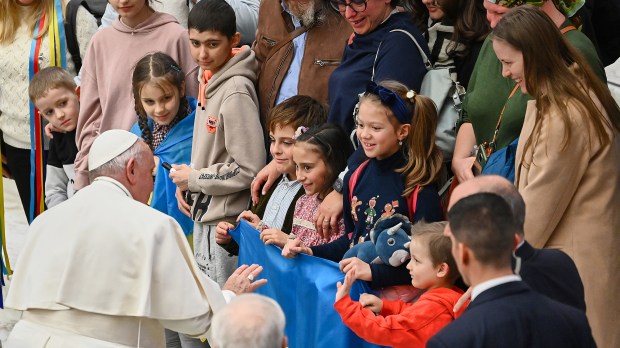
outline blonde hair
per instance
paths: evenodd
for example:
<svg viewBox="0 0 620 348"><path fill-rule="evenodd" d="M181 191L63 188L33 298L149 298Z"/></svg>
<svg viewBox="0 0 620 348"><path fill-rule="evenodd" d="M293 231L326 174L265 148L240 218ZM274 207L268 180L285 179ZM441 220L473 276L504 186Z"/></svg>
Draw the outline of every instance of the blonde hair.
<svg viewBox="0 0 620 348"><path fill-rule="evenodd" d="M36 26L44 12L46 15L46 19L44 25L39 31L37 38L46 34L49 28L50 18L48 14L54 13L55 0L35 0L31 6L23 6L17 3L18 0L3 0L0 4L0 44L7 44L13 41L16 33L22 22L22 8L26 8L26 18L25 23L28 27L30 35L33 35ZM60 0L64 18L65 12L66 0Z"/></svg>
<svg viewBox="0 0 620 348"><path fill-rule="evenodd" d="M47 67L37 73L30 82L28 90L30 99L33 103L40 98L45 97L50 89L64 88L75 93L76 85L72 76L65 70L59 67Z"/></svg>
<svg viewBox="0 0 620 348"><path fill-rule="evenodd" d="M391 80L385 80L377 84L398 94L411 114L411 125L408 136L403 141L403 149L407 162L405 166L395 171L405 176L405 182L403 196L407 197L413 192L416 186L425 186L435 183L442 169L443 159L441 152L435 144L435 135L438 117L434 102L430 98L415 93L411 99L407 97L409 90L404 84ZM360 103L367 100L382 105L385 109L391 124L397 129L401 124L393 113L389 106L382 104L380 99L376 94L366 93L361 99Z"/></svg>

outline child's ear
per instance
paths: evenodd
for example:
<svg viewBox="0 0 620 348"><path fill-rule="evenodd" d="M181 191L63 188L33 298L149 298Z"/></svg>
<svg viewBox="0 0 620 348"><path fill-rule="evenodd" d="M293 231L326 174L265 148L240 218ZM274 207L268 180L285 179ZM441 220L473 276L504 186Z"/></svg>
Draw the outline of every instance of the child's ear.
<svg viewBox="0 0 620 348"><path fill-rule="evenodd" d="M181 98L185 96L185 82L183 81L181 82L180 91L180 96Z"/></svg>
<svg viewBox="0 0 620 348"><path fill-rule="evenodd" d="M446 262L440 264L437 272L437 276L438 278L442 278L446 277L449 273L449 266Z"/></svg>
<svg viewBox="0 0 620 348"><path fill-rule="evenodd" d="M238 47L240 43L241 35L239 32L237 32L232 36L231 41L231 46L234 47Z"/></svg>
<svg viewBox="0 0 620 348"><path fill-rule="evenodd" d="M77 85L79 86L76 86L75 91L76 96L77 96L78 101L79 103L80 99L81 86Z"/></svg>
<svg viewBox="0 0 620 348"><path fill-rule="evenodd" d="M397 134L399 141L404 141L407 137L409 134L411 126L410 124L401 124L399 128Z"/></svg>

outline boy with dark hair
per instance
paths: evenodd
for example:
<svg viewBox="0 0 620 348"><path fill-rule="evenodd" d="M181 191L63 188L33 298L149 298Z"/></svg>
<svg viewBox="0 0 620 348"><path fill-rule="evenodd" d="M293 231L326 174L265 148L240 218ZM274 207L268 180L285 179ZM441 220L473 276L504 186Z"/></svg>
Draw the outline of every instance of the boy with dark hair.
<svg viewBox="0 0 620 348"><path fill-rule="evenodd" d="M414 303L384 300L373 295L362 294L358 302L352 301L348 294L352 283L355 279L354 270L348 272L343 285L339 284L334 306L341 316L344 323L360 337L369 342L377 344L398 347L423 347L430 338L455 319L460 313L453 313L453 306L463 293L453 285L459 276L456 264L452 256L450 239L443 234L445 222L426 223L420 222L412 227L412 239L410 243L411 260L407 266L412 278L412 285L419 289L428 290Z"/></svg>
<svg viewBox="0 0 620 348"><path fill-rule="evenodd" d="M79 98L76 92L76 85L71 75L63 69L58 67L47 67L36 74L31 81L29 87L29 97L41 116L61 132L52 132L53 137L50 141L47 161L45 187L45 205L50 208L70 198L75 191L73 185L75 177L74 163L77 152L77 148L75 139L77 120L79 113Z"/></svg>
<svg viewBox="0 0 620 348"><path fill-rule="evenodd" d="M235 269L237 259L215 243L216 224L221 221L234 222L237 216L248 207L250 195L249 187L253 178L265 164L266 157L261 126L259 120L258 99L255 90L257 64L254 53L247 45L236 49L241 36L236 30L235 12L225 0L202 0L193 7L188 18L189 35L191 55L200 67L198 79L200 84L193 136L191 165L172 165L170 177L177 186L177 198L180 209L194 220L194 254L200 269L212 279L222 285Z"/></svg>

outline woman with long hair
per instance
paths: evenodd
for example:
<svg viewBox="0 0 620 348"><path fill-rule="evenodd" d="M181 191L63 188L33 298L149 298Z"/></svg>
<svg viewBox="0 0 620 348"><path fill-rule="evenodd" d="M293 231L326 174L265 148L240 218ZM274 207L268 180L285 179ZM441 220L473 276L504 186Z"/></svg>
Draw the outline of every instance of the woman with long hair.
<svg viewBox="0 0 620 348"><path fill-rule="evenodd" d="M7 162L6 169L15 180L24 210L30 221L43 210L43 198L44 140L39 117L35 109L29 104L28 89L29 82L37 71L49 66L57 66L67 69L73 76L77 73L67 47L64 29L64 13L67 0L2 0L0 6L0 67L0 123L2 150ZM91 37L97 30L96 19L81 6L76 13L76 36L81 52L85 52ZM35 164L31 173L31 163Z"/></svg>
<svg viewBox="0 0 620 348"><path fill-rule="evenodd" d="M620 233L620 215L617 210L620 205L620 110L605 84L597 77L584 57L569 44L548 16L535 7L523 6L508 13L496 26L492 38L493 48L502 65L503 76L516 81L522 92L534 98L528 104L516 154L516 184L526 203L527 213L525 224L526 238L534 247L559 249L567 253L574 260L583 281L588 318L598 345L602 347L618 346L620 338L614 322L620 311L620 300L616 299L620 288L620 281L617 275L620 270Z"/></svg>

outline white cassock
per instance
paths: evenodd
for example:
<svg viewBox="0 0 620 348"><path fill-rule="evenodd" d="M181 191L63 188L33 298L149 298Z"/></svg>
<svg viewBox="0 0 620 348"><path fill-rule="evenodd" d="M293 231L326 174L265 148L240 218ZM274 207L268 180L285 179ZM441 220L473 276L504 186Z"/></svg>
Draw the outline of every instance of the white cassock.
<svg viewBox="0 0 620 348"><path fill-rule="evenodd" d="M100 177L92 184L76 193L74 197L39 216L30 227L25 245L18 261L6 302L7 307L25 311L9 337L6 347L61 347L65 348L78 347L100 348L107 347L165 347L164 327L193 336L206 336L214 311L225 305L226 300L218 285L202 274L196 266L192 252L180 227L174 219L134 200L124 186L112 178Z"/></svg>

